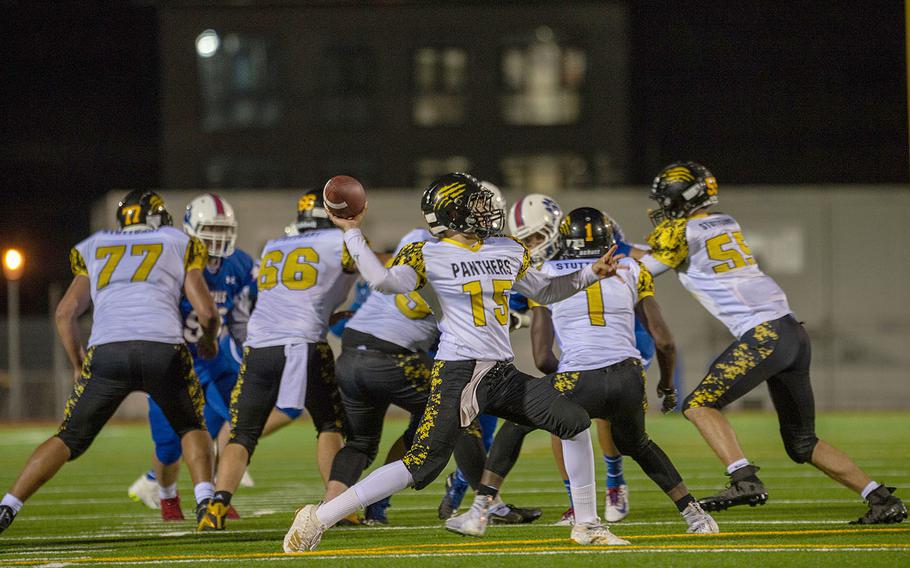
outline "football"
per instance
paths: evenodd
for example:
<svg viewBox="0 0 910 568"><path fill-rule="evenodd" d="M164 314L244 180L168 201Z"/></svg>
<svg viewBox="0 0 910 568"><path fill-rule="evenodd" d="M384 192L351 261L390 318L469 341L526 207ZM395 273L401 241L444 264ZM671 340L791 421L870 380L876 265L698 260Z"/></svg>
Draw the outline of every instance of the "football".
<svg viewBox="0 0 910 568"><path fill-rule="evenodd" d="M355 178L344 175L340 175L330 178L324 188L323 195L326 207L330 209L334 215L345 218L352 218L363 210L366 200L365 190L360 182Z"/></svg>

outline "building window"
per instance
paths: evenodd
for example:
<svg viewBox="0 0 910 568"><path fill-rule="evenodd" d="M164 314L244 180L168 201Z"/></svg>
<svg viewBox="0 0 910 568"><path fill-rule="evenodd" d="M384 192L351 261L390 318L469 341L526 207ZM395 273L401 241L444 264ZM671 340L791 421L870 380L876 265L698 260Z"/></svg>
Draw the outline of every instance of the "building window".
<svg viewBox="0 0 910 568"><path fill-rule="evenodd" d="M423 127L461 125L465 122L466 102L467 55L463 49L452 47L439 48L425 47L417 50L414 55L414 78L413 119L416 124Z"/></svg>
<svg viewBox="0 0 910 568"><path fill-rule="evenodd" d="M591 182L591 173L588 163L583 157L573 154L548 153L507 156L501 161L500 165L506 187L520 188L527 193L541 193L548 194L562 190L575 189L589 186Z"/></svg>
<svg viewBox="0 0 910 568"><path fill-rule="evenodd" d="M202 102L202 127L204 131L211 132L244 128L264 128L272 126L281 119L284 113L284 107L281 96L281 86L277 48L273 40L263 37L234 33L220 35L214 30L205 30L196 37L197 64Z"/></svg>
<svg viewBox="0 0 910 568"><path fill-rule="evenodd" d="M242 154L223 154L211 157L206 163L203 174L205 187L212 188L244 188L285 187L289 185L289 177L286 165L269 157L253 156Z"/></svg>
<svg viewBox="0 0 910 568"><path fill-rule="evenodd" d="M563 43L551 28L542 25L531 34L508 41L502 53L501 64L503 91L501 99L502 115L506 123L516 125L560 125L577 123L580 119L582 103L582 92L586 71L586 54L582 49Z"/></svg>
<svg viewBox="0 0 910 568"><path fill-rule="evenodd" d="M321 124L337 126L361 127L368 125L374 115L371 101L376 89L377 70L375 57L371 49L365 46L335 46L326 50L321 58L318 87L319 96L316 119Z"/></svg>
<svg viewBox="0 0 910 568"><path fill-rule="evenodd" d="M450 156L443 158L423 158L418 160L415 164L415 185L419 188L426 188L434 180L450 172L458 171L463 172L469 172L473 163L465 156Z"/></svg>

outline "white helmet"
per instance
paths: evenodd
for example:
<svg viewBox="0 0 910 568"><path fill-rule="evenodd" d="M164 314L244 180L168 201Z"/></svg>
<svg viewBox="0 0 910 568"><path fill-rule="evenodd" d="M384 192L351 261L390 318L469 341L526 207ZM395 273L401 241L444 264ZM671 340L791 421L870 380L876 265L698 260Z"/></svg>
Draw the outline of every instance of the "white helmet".
<svg viewBox="0 0 910 568"><path fill-rule="evenodd" d="M214 193L206 193L195 198L188 204L184 217L184 231L191 236L199 238L207 245L209 256L214 257L227 257L234 253L235 248L237 225L233 210L229 203Z"/></svg>
<svg viewBox="0 0 910 568"><path fill-rule="evenodd" d="M493 194L492 204L494 208L502 211L502 215L498 222L494 226L495 232L499 233L503 230L502 219L506 216L507 210L507 204L500 188L494 184L488 181L481 181L481 186Z"/></svg>
<svg viewBox="0 0 910 568"><path fill-rule="evenodd" d="M532 261L537 265L553 257L558 252L558 227L564 214L557 202L550 197L542 194L529 194L513 205L508 216L508 222L510 233L516 238L523 241L538 232L543 238L543 242L534 246L530 249Z"/></svg>

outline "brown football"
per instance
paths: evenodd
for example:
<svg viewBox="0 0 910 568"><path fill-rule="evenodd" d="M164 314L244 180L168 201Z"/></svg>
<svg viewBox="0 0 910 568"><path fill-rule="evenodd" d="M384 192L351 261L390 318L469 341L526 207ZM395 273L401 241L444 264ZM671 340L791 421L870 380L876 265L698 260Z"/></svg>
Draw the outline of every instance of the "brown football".
<svg viewBox="0 0 910 568"><path fill-rule="evenodd" d="M345 175L340 175L330 178L324 188L323 195L326 207L330 209L334 215L345 218L351 218L362 212L366 199L365 190L360 182L355 178Z"/></svg>

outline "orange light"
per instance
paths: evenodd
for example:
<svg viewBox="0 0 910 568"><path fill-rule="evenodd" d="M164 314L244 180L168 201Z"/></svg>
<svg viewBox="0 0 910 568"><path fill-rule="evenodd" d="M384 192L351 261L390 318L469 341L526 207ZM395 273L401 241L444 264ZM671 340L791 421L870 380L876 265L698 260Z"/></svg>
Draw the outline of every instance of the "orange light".
<svg viewBox="0 0 910 568"><path fill-rule="evenodd" d="M15 281L20 279L24 270L25 259L23 254L17 249L7 249L3 256L3 269L4 277L8 280Z"/></svg>

